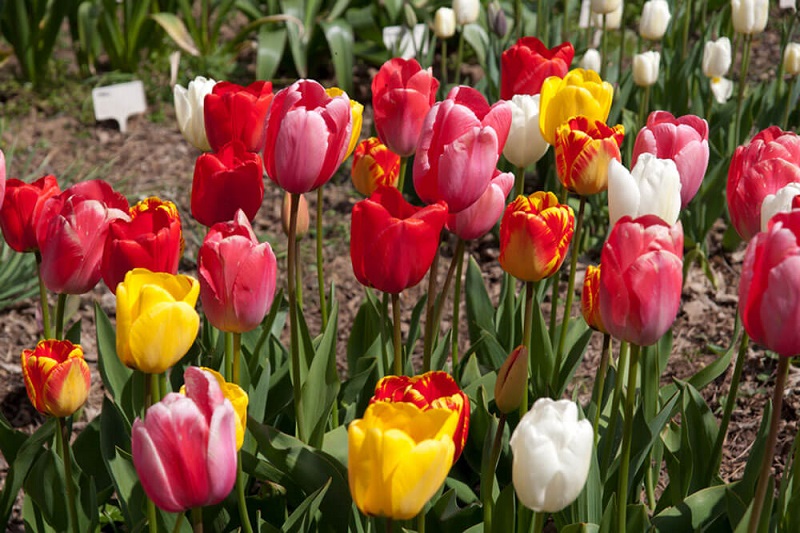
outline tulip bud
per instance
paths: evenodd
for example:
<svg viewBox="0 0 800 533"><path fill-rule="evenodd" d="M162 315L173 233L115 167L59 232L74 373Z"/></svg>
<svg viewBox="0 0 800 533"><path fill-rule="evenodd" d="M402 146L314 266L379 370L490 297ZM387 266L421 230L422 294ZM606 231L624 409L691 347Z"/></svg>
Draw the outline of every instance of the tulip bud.
<svg viewBox="0 0 800 533"><path fill-rule="evenodd" d="M794 77L800 74L800 43L795 42L787 43L783 58L783 63L784 73Z"/></svg>
<svg viewBox="0 0 800 533"><path fill-rule="evenodd" d="M769 7L768 0L731 0L732 19L735 32L747 35L751 35L762 32L766 27Z"/></svg>
<svg viewBox="0 0 800 533"><path fill-rule="evenodd" d="M789 183L774 194L768 194L761 203L761 231L767 231L769 226L770 219L776 214L784 212L789 212L796 208L800 193L800 183Z"/></svg>
<svg viewBox="0 0 800 533"><path fill-rule="evenodd" d="M174 103L176 116L181 133L187 141L201 151L209 151L211 148L206 134L204 116L204 100L206 95L211 94L217 82L212 79L208 79L202 76L198 76L188 84L188 89L178 85L173 86Z"/></svg>
<svg viewBox="0 0 800 533"><path fill-rule="evenodd" d="M589 48L585 53L581 59L579 63L579 67L586 70L591 70L597 72L601 71L602 58L598 50L594 48Z"/></svg>
<svg viewBox="0 0 800 533"><path fill-rule="evenodd" d="M586 270L581 298L581 311L585 321L591 328L604 333L608 333L603 325L599 302L599 294L601 269L600 265L589 265Z"/></svg>
<svg viewBox="0 0 800 533"><path fill-rule="evenodd" d="M305 195L300 194L299 199L296 227L296 238L300 239L308 233L310 224L309 219L309 213L308 204ZM290 220L291 198L290 193L286 192L284 196L282 204L282 214L281 221L284 234L289 236Z"/></svg>
<svg viewBox="0 0 800 533"><path fill-rule="evenodd" d="M453 0L452 6L455 13L456 21L458 25L466 25L477 21L479 16L480 4L478 0Z"/></svg>
<svg viewBox="0 0 800 533"><path fill-rule="evenodd" d="M658 81L660 58L660 53L656 51L650 51L637 54L633 57L633 75L634 83L641 87L648 87L653 85Z"/></svg>
<svg viewBox="0 0 800 533"><path fill-rule="evenodd" d="M418 21L416 14L412 5L405 3L403 8L405 23L407 27L412 29L416 26Z"/></svg>
<svg viewBox="0 0 800 533"><path fill-rule="evenodd" d="M642 7L642 11L640 20L639 31L642 38L655 41L662 39L665 33L671 17L668 3L664 0L648 0Z"/></svg>
<svg viewBox="0 0 800 533"><path fill-rule="evenodd" d="M596 14L606 15L614 11L619 8L622 4L622 0L591 0L591 11Z"/></svg>
<svg viewBox="0 0 800 533"><path fill-rule="evenodd" d="M489 4L487 8L488 24L491 31L501 38L505 37L508 28L507 19L504 11L498 2L494 1Z"/></svg>
<svg viewBox="0 0 800 533"><path fill-rule="evenodd" d="M723 77L729 70L732 62L731 43L727 37L722 37L714 41L709 41L705 44L702 64L702 68L704 75L710 78L714 78Z"/></svg>
<svg viewBox="0 0 800 533"><path fill-rule="evenodd" d="M81 347L70 342L49 339L39 341L35 349L23 351L21 357L22 368L27 394L32 404L41 413L57 417L66 417L78 410L85 402L88 396L90 385L90 372Z"/></svg>
<svg viewBox="0 0 800 533"><path fill-rule="evenodd" d="M434 33L438 39L447 39L451 37L455 34L455 29L456 23L454 10L446 7L441 7L435 12L434 25Z"/></svg>
<svg viewBox="0 0 800 533"><path fill-rule="evenodd" d="M512 351L498 371L494 391L495 403L500 411L507 414L519 408L527 392L528 376L528 350L524 345L520 345Z"/></svg>

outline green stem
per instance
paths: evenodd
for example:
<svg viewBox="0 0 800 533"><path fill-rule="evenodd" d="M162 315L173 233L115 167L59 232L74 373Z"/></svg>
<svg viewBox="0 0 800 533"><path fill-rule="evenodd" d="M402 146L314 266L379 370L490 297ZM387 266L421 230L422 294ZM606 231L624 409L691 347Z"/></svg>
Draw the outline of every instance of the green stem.
<svg viewBox="0 0 800 533"><path fill-rule="evenodd" d="M403 375L404 362L401 341L401 313L398 294L393 293L391 296L393 319L393 346L394 354L393 371L395 375L399 376Z"/></svg>
<svg viewBox="0 0 800 533"><path fill-rule="evenodd" d="M324 280L323 257L323 243L322 239L323 229L323 199L322 186L317 190L316 221L316 256L317 278L320 305L322 320L322 331L326 329L328 321L328 310Z"/></svg>
<svg viewBox="0 0 800 533"><path fill-rule="evenodd" d="M631 345L630 365L628 371L628 382L625 395L625 405L623 437L620 462L618 492L618 530L622 533L626 532L626 519L629 488L630 455L632 440L634 408L635 404L638 363L641 347L635 344Z"/></svg>
<svg viewBox="0 0 800 533"><path fill-rule="evenodd" d="M202 533L203 531L202 511L202 507L195 507L191 509L191 513L193 526L193 533Z"/></svg>
<svg viewBox="0 0 800 533"><path fill-rule="evenodd" d="M224 344L225 348L224 355L224 377L226 381L231 382L233 381L233 332L224 332Z"/></svg>
<svg viewBox="0 0 800 533"><path fill-rule="evenodd" d="M682 59L685 61L688 55L688 42L689 28L691 24L693 7L693 3L692 0L686 0L686 13L682 30L682 49L681 47Z"/></svg>
<svg viewBox="0 0 800 533"><path fill-rule="evenodd" d="M245 497L245 484L244 473L242 469L242 464L241 451L239 451L238 456L237 472L236 487L238 506L242 528L245 533L253 533L253 531L247 509Z"/></svg>
<svg viewBox="0 0 800 533"><path fill-rule="evenodd" d="M786 130L788 126L788 122L789 118L792 108L792 96L795 91L791 88L787 91L786 102L782 119L781 124L782 129ZM800 76L795 78L795 87L800 83Z"/></svg>
<svg viewBox="0 0 800 533"><path fill-rule="evenodd" d="M501 413L496 433L493 441L488 464L484 465L481 477L481 494L483 506L484 526L484 531L488 533L492 532L493 507L494 503L493 495L494 477L502 445L503 434L506 421L506 413Z"/></svg>
<svg viewBox="0 0 800 533"><path fill-rule="evenodd" d="M55 338L59 340L63 339L64 319L65 307L66 303L67 295L63 293L59 293L57 299L55 322Z"/></svg>
<svg viewBox="0 0 800 533"><path fill-rule="evenodd" d="M47 291L41 273L41 255L39 251L35 252L36 268L39 285L39 293L43 327L44 338L48 339L52 338L52 333L50 321L50 309L47 297Z"/></svg>
<svg viewBox="0 0 800 533"><path fill-rule="evenodd" d="M601 360L599 369L595 383L593 397L596 408L593 425L595 438L594 436L595 449L599 441L599 422L602 411L602 404L606 374L608 369L611 351L611 337L608 333L604 333Z"/></svg>
<svg viewBox="0 0 800 533"><path fill-rule="evenodd" d="M561 271L560 269L552 276L551 297L551 308L549 320L549 332L551 343L555 344L557 331L557 310L560 299L560 285Z"/></svg>
<svg viewBox="0 0 800 533"><path fill-rule="evenodd" d="M569 25L570 13L569 9L570 5L570 0L564 0L563 10L564 8L562 23L562 29L560 39L562 43L568 40L569 30Z"/></svg>
<svg viewBox="0 0 800 533"><path fill-rule="evenodd" d="M526 364L527 368L526 375L530 374L530 354L532 354L531 337L533 309L535 286L534 282L525 282L525 310L523 328L523 344L528 351L529 356L526 360ZM519 415L521 419L528 411L528 388L526 384L526 388L519 410Z"/></svg>
<svg viewBox="0 0 800 533"><path fill-rule="evenodd" d="M515 181L514 196L512 200L516 199L519 196L524 194L524 190L525 170L523 167L515 167Z"/></svg>
<svg viewBox="0 0 800 533"><path fill-rule="evenodd" d="M753 503L753 508L748 527L748 533L757 533L766 494L771 477L770 473L774 457L778 431L780 423L784 391L788 374L790 357L779 356L779 361L777 371L776 383L773 391L771 420L764 454L758 478L758 482Z"/></svg>
<svg viewBox="0 0 800 533"><path fill-rule="evenodd" d="M612 408L606 432L606 440L608 444L605 448L601 465L601 472L607 472L610 464L614 449L616 431L618 423L624 376L627 371L629 355L629 344L623 340L620 345L615 384L612 400Z"/></svg>
<svg viewBox="0 0 800 533"><path fill-rule="evenodd" d="M300 195L291 193L289 238L287 258L287 266L290 326L290 346L292 365L293 396L298 439L306 443L304 414L302 406L299 342L299 331L296 292L296 238L297 218Z"/></svg>
<svg viewBox="0 0 800 533"><path fill-rule="evenodd" d="M423 508L420 512L417 518L417 532L420 533L425 533L425 519L426 513L424 507Z"/></svg>
<svg viewBox="0 0 800 533"><path fill-rule="evenodd" d="M452 347L451 356L452 354L452 362L454 369L458 365L459 359L459 339L460 307L462 283L462 279L464 256L462 247L462 253L458 254L453 302L453 324Z"/></svg>
<svg viewBox="0 0 800 533"><path fill-rule="evenodd" d="M456 86L460 85L461 79L461 69L463 60L464 40L465 42L464 33L464 27L462 26L460 31L459 38L457 53L457 58L454 83Z"/></svg>
<svg viewBox="0 0 800 533"><path fill-rule="evenodd" d="M183 512L179 512L176 517L176 521L174 526L172 530L172 533L179 533L181 530L184 518L185 518L185 514Z"/></svg>
<svg viewBox="0 0 800 533"><path fill-rule="evenodd" d="M748 71L752 36L748 34L749 35L743 35L743 46L742 63L740 71L740 75L737 99L736 121L734 130L735 134L734 143L738 144L740 139L741 117L745 90L747 83L747 75Z"/></svg>
<svg viewBox="0 0 800 533"><path fill-rule="evenodd" d="M514 13L515 24L516 38L519 39L522 37L523 31L523 11L522 0L515 0L515 4ZM537 17L537 25L538 23L538 15Z"/></svg>
<svg viewBox="0 0 800 533"><path fill-rule="evenodd" d="M297 266L296 281L296 296L298 308L301 312L304 308L303 287L303 265L302 261L298 260L296 266ZM298 240L295 244L295 251L296 257L300 258L300 241Z"/></svg>
<svg viewBox="0 0 800 533"><path fill-rule="evenodd" d="M607 52L607 16L605 13L602 17L602 25L601 48L601 69L600 76L603 80L606 78Z"/></svg>
<svg viewBox="0 0 800 533"><path fill-rule="evenodd" d="M158 527L156 510L154 502L148 497L146 499L147 503L146 508L146 512L148 520L148 529L150 533L158 533Z"/></svg>
<svg viewBox="0 0 800 533"><path fill-rule="evenodd" d="M621 22L620 37L620 41L618 59L618 74L617 78L618 84L621 80L623 70L623 66L625 50L625 21L624 17L625 3L623 0L622 5ZM602 61L605 61L605 58L601 58Z"/></svg>
<svg viewBox="0 0 800 533"><path fill-rule="evenodd" d="M646 123L649 107L650 86L648 86L643 88L644 92L642 98L640 102L639 119L639 124L642 128Z"/></svg>
<svg viewBox="0 0 800 533"><path fill-rule="evenodd" d="M232 374L232 378L234 383L241 386L241 334L239 333L232 333L233 341L233 353Z"/></svg>
<svg viewBox="0 0 800 533"><path fill-rule="evenodd" d="M408 157L400 157L400 165L398 179L397 184L397 188L402 195L404 189L404 185L407 167L408 161Z"/></svg>
<svg viewBox="0 0 800 533"><path fill-rule="evenodd" d="M712 78L708 78L709 82L709 90L707 103L705 109L705 113L707 122L711 123L712 112L713 110L714 96L713 92L711 88Z"/></svg>
<svg viewBox="0 0 800 533"><path fill-rule="evenodd" d="M441 75L442 81L440 89L444 92L446 88L448 82L447 61L447 44L446 39L441 39Z"/></svg>
<svg viewBox="0 0 800 533"><path fill-rule="evenodd" d="M438 245L437 251L434 257L432 265L429 272L429 278L427 302L423 359L423 373L431 370L431 359L433 347L434 326L433 319L435 315L436 285L438 269L439 256Z"/></svg>
<svg viewBox="0 0 800 533"><path fill-rule="evenodd" d="M384 376L388 374L389 370L387 342L387 337L386 324L388 320L389 299L390 297L389 293L383 293L381 309L381 325L380 329L381 345L381 351L383 367L382 371Z"/></svg>
<svg viewBox="0 0 800 533"><path fill-rule="evenodd" d="M64 438L67 430L65 418L57 417L58 425L56 432L58 452L63 462L68 505L69 510L70 522L73 533L80 533L77 511L75 500L74 486L72 473L71 456L69 446L69 437Z"/></svg>
<svg viewBox="0 0 800 533"><path fill-rule="evenodd" d="M147 405L149 406L159 402L162 398L161 389L159 379L160 374L146 374L146 375L150 382L150 403Z"/></svg>
<svg viewBox="0 0 800 533"><path fill-rule="evenodd" d="M148 408L155 403L154 398L154 388L158 392L158 387L153 387L153 380L151 375L144 374L144 386L145 390L144 397L144 411L145 415ZM148 519L148 528L150 533L158 533L158 526L156 514L155 504L149 497L145 496L146 502L146 512ZM155 392L156 396L159 394Z"/></svg>
<svg viewBox="0 0 800 533"><path fill-rule="evenodd" d="M533 533L542 533L544 525L545 517L545 512L541 511L542 512L534 512L534 518Z"/></svg>
<svg viewBox="0 0 800 533"><path fill-rule="evenodd" d="M463 258L465 243L462 239L458 238L454 254L452 258L437 302L436 301L433 323L434 327L432 332L434 336L438 336L438 324L440 324L441 318L451 284L459 262L459 258ZM453 322L453 327L457 332L457 321L454 317Z"/></svg>

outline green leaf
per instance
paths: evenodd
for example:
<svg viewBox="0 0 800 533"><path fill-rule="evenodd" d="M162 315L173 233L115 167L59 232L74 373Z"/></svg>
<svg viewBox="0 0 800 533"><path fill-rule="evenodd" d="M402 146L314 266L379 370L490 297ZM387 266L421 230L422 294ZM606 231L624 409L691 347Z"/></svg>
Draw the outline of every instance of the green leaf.
<svg viewBox="0 0 800 533"><path fill-rule="evenodd" d="M282 532L290 533L302 531L310 531L314 522L313 515L317 512L324 497L331 485L331 479L329 478L325 485L314 492L303 501L288 518L281 529Z"/></svg>
<svg viewBox="0 0 800 533"><path fill-rule="evenodd" d="M285 28L271 29L264 27L259 29L257 41L256 56L256 78L260 80L266 80L274 78L283 56L287 37L287 31Z"/></svg>
<svg viewBox="0 0 800 533"><path fill-rule="evenodd" d="M50 417L41 427L20 446L12 463L9 459L10 465L0 497L0 522L7 523L17 496L34 462L43 451L45 443L51 441L57 426L56 419Z"/></svg>
<svg viewBox="0 0 800 533"><path fill-rule="evenodd" d="M133 371L125 366L118 357L116 351L116 334L108 317L97 302L95 302L96 339L98 352L98 366L105 389L117 402L121 399L123 389L130 379Z"/></svg>
<svg viewBox="0 0 800 533"><path fill-rule="evenodd" d="M670 507L661 512L651 520L657 531L665 532L690 531L702 530L726 512L726 495L729 485L721 485L701 490L689 496L676 506Z"/></svg>
<svg viewBox="0 0 800 533"><path fill-rule="evenodd" d="M353 95L353 72L354 56L353 47L354 39L352 27L343 19L339 19L331 22L320 21L319 24L323 31L329 47L331 60L332 59L338 87L344 91L349 95Z"/></svg>
<svg viewBox="0 0 800 533"><path fill-rule="evenodd" d="M286 25L290 49L294 62L295 68L299 77L304 78L308 77L307 57L308 51L308 43L310 40L310 34L311 28L306 27L303 32L294 24L290 23ZM280 0L281 12L285 15L289 15L301 20L305 19L304 0Z"/></svg>
<svg viewBox="0 0 800 533"><path fill-rule="evenodd" d="M152 14L149 16L163 28L176 45L189 54L196 57L201 55L182 20L172 13L161 12Z"/></svg>
<svg viewBox="0 0 800 533"><path fill-rule="evenodd" d="M66 492L64 474L64 465L53 449L46 449L39 456L32 466L24 484L24 489L40 512L47 523L58 531L68 531L69 515L65 496Z"/></svg>
<svg viewBox="0 0 800 533"><path fill-rule="evenodd" d="M485 29L478 24L465 24L462 29L464 40L471 46L475 53L479 64L484 68L486 65L486 58L490 50L489 37Z"/></svg>

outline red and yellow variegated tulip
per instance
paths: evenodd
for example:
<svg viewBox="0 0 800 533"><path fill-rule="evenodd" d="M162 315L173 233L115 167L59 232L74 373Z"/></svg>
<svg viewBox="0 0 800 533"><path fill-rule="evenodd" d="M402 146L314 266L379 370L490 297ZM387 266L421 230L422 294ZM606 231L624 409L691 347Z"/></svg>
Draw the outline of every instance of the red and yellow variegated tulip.
<svg viewBox="0 0 800 533"><path fill-rule="evenodd" d="M507 206L500 225L500 265L508 273L523 281L538 281L554 274L560 267L565 258L574 230L574 213L570 206L559 203L557 197L551 192L538 191L527 197L521 195Z"/></svg>
<svg viewBox="0 0 800 533"><path fill-rule="evenodd" d="M354 186L362 195L369 196L380 186L386 186L395 187L399 177L400 161L400 156L391 151L376 137L371 137L359 143L355 150L352 164L351 175Z"/></svg>
<svg viewBox="0 0 800 533"><path fill-rule="evenodd" d="M580 69L573 69L562 79L556 76L548 77L542 86L540 104L540 128L543 138L552 146L555 142L556 128L574 116L583 115L592 120L599 120L603 122L607 120L613 97L613 88L610 83L603 81L595 71Z"/></svg>
<svg viewBox="0 0 800 533"><path fill-rule="evenodd" d="M432 371L421 375L412 377L404 376L386 376L379 381L370 403L387 401L411 403L424 410L438 408L451 410L458 413L458 422L451 436L455 445L454 462L458 459L468 436L470 412L470 404L467 396L448 373L441 371Z"/></svg>
<svg viewBox="0 0 800 533"><path fill-rule="evenodd" d="M593 195L606 190L608 185L608 164L611 159L621 160L620 147L624 137L624 128L621 124L610 128L602 121L590 119L584 116L577 116L558 126L555 138L556 167L559 180L569 190L583 196Z"/></svg>
<svg viewBox="0 0 800 533"><path fill-rule="evenodd" d="M23 351L21 357L23 375L29 399L36 409L42 413L58 417L65 417L72 414L86 402L90 386L90 371L84 359L82 347L65 340L48 339L39 341L35 349Z"/></svg>
<svg viewBox="0 0 800 533"><path fill-rule="evenodd" d="M581 298L581 311L585 321L592 328L603 333L607 333L602 321L602 317L600 312L599 297L601 266L589 265L586 270Z"/></svg>

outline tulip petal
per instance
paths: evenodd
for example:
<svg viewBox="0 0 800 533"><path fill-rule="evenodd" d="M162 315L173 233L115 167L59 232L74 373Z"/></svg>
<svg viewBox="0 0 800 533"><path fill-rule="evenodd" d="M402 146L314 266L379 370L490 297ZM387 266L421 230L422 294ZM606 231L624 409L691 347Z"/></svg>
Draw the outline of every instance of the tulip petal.
<svg viewBox="0 0 800 533"><path fill-rule="evenodd" d="M136 368L146 373L160 373L172 366L186 354L194 341L199 329L199 316L192 306L183 302L162 303L150 308L133 323L130 332L129 342L132 357L136 364Z"/></svg>
<svg viewBox="0 0 800 533"><path fill-rule="evenodd" d="M392 507L392 516L398 519L410 519L417 515L426 503L444 482L451 467L455 447L449 436L444 436L439 440L425 440L401 455L393 474L391 481ZM405 449L406 443L396 443L392 432L387 432L384 440L385 453L390 456L394 453Z"/></svg>
<svg viewBox="0 0 800 533"><path fill-rule="evenodd" d="M47 408L47 412L53 416L64 417L72 414L85 403L88 396L90 385L90 372L88 366L82 357L73 357L58 365L50 372L44 385L44 402Z"/></svg>
<svg viewBox="0 0 800 533"><path fill-rule="evenodd" d="M145 493L160 508L166 511L175 513L184 511L186 507L177 499L173 490L176 480L170 476L160 455L161 447L153 441L143 421L137 418L132 426L132 453L134 466Z"/></svg>
<svg viewBox="0 0 800 533"><path fill-rule="evenodd" d="M236 480L237 472L236 422L236 415L230 402L226 398L221 405L215 409L211 418L208 436L207 462L209 493L202 505L212 505L220 502L230 493Z"/></svg>
<svg viewBox="0 0 800 533"><path fill-rule="evenodd" d="M291 193L299 194L312 190L324 163L324 157L328 150L328 132L325 121L319 113L308 111L302 108L295 108L286 113L276 137L274 151L281 156L276 158L276 176L272 176L281 187Z"/></svg>

